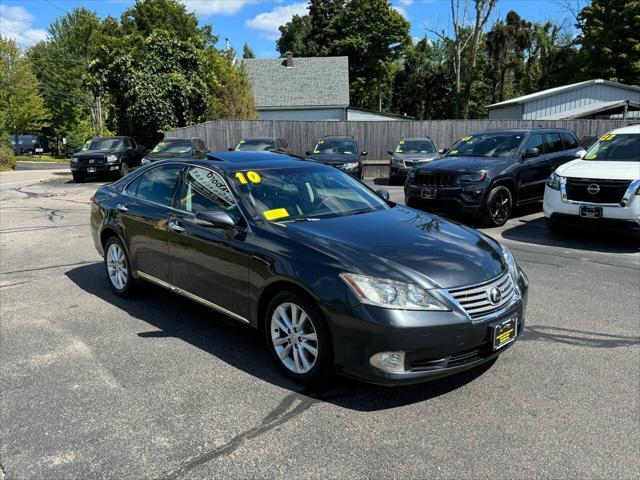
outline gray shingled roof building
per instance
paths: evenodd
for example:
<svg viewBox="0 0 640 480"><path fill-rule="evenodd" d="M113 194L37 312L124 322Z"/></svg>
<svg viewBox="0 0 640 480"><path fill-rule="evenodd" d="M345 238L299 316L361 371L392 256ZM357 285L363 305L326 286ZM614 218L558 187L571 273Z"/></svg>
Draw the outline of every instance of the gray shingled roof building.
<svg viewBox="0 0 640 480"><path fill-rule="evenodd" d="M375 112L349 107L349 82L348 57L294 57L289 54L286 58L268 59L243 59L242 63L251 82L260 120L384 120L395 119L399 116Z"/></svg>

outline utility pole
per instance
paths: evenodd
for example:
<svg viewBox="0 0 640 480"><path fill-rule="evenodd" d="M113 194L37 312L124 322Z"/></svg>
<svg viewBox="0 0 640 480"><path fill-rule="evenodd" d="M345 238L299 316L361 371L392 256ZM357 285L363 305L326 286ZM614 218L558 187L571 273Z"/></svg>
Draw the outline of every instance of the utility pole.
<svg viewBox="0 0 640 480"><path fill-rule="evenodd" d="M102 117L101 100L101 96L98 94L96 98L96 109L98 128L98 133L101 137L103 134L103 124Z"/></svg>

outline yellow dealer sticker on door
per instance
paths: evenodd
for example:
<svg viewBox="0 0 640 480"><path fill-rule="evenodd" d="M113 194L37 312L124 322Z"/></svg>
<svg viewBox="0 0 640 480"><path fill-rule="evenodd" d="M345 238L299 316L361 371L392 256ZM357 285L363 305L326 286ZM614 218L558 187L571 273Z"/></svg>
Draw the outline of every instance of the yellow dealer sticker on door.
<svg viewBox="0 0 640 480"><path fill-rule="evenodd" d="M264 217L268 220L276 220L276 219L288 217L289 215L286 209L284 208L277 208L279 209L274 209L263 212Z"/></svg>

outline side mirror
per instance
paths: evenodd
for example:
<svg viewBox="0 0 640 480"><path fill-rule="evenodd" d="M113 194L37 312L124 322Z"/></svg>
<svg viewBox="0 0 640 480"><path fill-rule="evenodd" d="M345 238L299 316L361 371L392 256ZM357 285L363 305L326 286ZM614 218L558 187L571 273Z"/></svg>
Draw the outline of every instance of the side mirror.
<svg viewBox="0 0 640 480"><path fill-rule="evenodd" d="M312 154L312 152L310 151L305 151L305 155L307 156L311 156Z"/></svg>
<svg viewBox="0 0 640 480"><path fill-rule="evenodd" d="M528 148L530 149L526 149L524 153L523 158L529 158L536 157L540 155L540 150L537 148Z"/></svg>
<svg viewBox="0 0 640 480"><path fill-rule="evenodd" d="M367 156L367 152L365 151L363 151L359 154L362 156Z"/></svg>
<svg viewBox="0 0 640 480"><path fill-rule="evenodd" d="M225 211L221 209L217 209L215 210L209 210L197 212L195 216L198 224L202 226L216 228L230 229L235 226L235 222L231 216Z"/></svg>
<svg viewBox="0 0 640 480"><path fill-rule="evenodd" d="M374 192L377 194L377 195L386 201L389 201L390 199L390 195L388 191L384 189L379 189Z"/></svg>
<svg viewBox="0 0 640 480"><path fill-rule="evenodd" d="M445 148L443 149L438 150L438 153L442 155L446 154L449 150L450 149Z"/></svg>
<svg viewBox="0 0 640 480"><path fill-rule="evenodd" d="M393 155L395 153L391 150L387 150L389 151L387 152L389 155Z"/></svg>
<svg viewBox="0 0 640 480"><path fill-rule="evenodd" d="M228 150L229 151L233 151L236 150L232 147L228 147L227 151Z"/></svg>
<svg viewBox="0 0 640 480"><path fill-rule="evenodd" d="M582 149L576 152L576 159L583 159L587 152L585 151L587 150Z"/></svg>

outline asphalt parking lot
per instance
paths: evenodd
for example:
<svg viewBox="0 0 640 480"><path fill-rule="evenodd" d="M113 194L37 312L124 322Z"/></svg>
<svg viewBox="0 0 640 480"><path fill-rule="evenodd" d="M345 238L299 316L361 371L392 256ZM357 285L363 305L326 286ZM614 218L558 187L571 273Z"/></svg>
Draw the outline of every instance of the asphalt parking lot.
<svg viewBox="0 0 640 480"><path fill-rule="evenodd" d="M133 299L118 298L110 291L100 259L92 244L88 223L89 199L99 183L73 184L65 172L33 172L0 174L0 479L114 478L191 479L230 478L591 478L639 478L640 456L640 242L598 232L555 237L548 234L539 210L520 212L501 229L484 230L510 247L531 281L525 335L495 363L446 379L410 387L382 388L339 377L327 390L311 391L290 382L273 365L259 335L185 299L148 285ZM379 186L391 190L393 200L402 201L402 188Z"/></svg>

